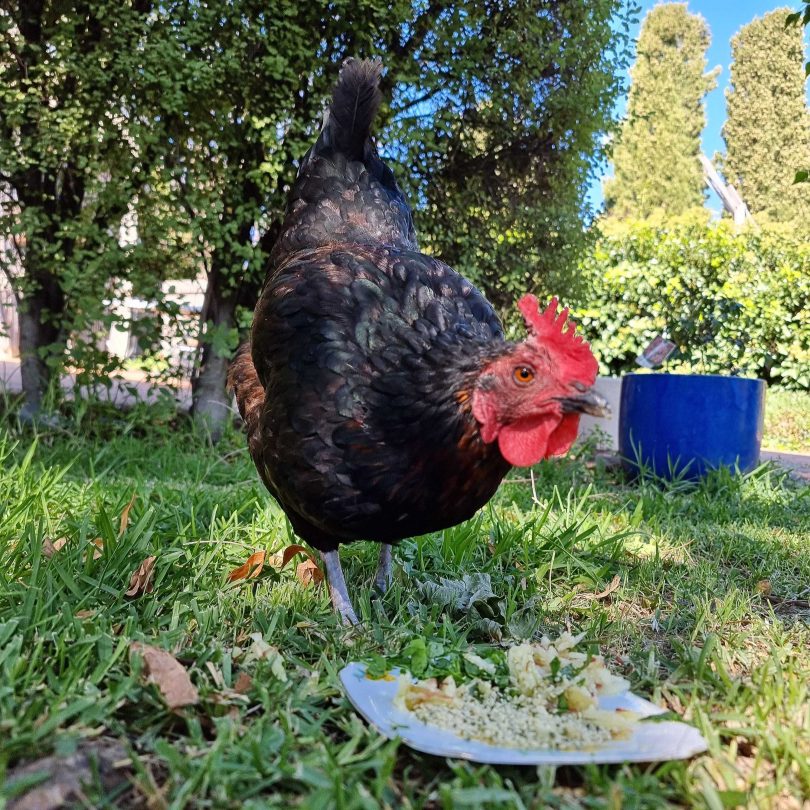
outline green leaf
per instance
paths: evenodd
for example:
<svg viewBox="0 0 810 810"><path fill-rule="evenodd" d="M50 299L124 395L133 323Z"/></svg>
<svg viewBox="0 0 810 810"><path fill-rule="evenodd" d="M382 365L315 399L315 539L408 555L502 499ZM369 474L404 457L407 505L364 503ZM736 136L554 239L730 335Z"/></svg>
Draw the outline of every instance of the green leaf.
<svg viewBox="0 0 810 810"><path fill-rule="evenodd" d="M424 638L418 637L411 640L402 651L402 656L410 660L409 670L414 676L419 677L426 671L428 664L428 656L426 643Z"/></svg>
<svg viewBox="0 0 810 810"><path fill-rule="evenodd" d="M366 658L366 674L370 679L377 680L385 677L390 667L386 658L380 655L372 654Z"/></svg>

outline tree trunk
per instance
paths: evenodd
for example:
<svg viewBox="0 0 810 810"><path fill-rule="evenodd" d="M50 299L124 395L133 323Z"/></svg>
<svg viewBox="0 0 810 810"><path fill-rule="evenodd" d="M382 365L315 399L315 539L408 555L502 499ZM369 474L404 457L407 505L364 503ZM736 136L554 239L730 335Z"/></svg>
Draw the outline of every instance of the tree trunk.
<svg viewBox="0 0 810 810"><path fill-rule="evenodd" d="M229 420L233 418L232 396L226 392L227 373L236 345L224 355L215 349L211 336L211 331L235 329L236 325L236 310L241 306L254 308L263 278L243 268L237 279L228 269L242 265L245 257L228 245L222 252L216 251L212 255L205 297L200 322L207 334L201 336L202 349L199 366L192 381L192 415L196 424L202 426L209 432L212 442L219 441ZM234 241L237 247L251 244L252 222L242 222ZM273 240L277 234L277 226L269 231L259 245L260 254L267 255L267 240ZM258 191L247 180L240 199L251 199L258 196ZM226 211L238 207L226 205Z"/></svg>
<svg viewBox="0 0 810 810"><path fill-rule="evenodd" d="M55 368L59 369L60 363L55 363L59 349L64 347L64 338L61 327L64 305L64 297L56 279L50 278L18 300L20 365L22 388L24 401L20 416L23 421L31 421L41 414L43 396L53 382Z"/></svg>
<svg viewBox="0 0 810 810"><path fill-rule="evenodd" d="M231 397L226 391L226 379L230 358L219 353L215 348L209 336L211 330L230 329L235 326L236 298L233 290L226 290L221 272L216 266L212 266L209 276L205 299L201 316L201 331L204 326L209 334L201 335L202 349L199 367L192 380L192 415L196 424L207 430L213 442L217 442L221 437L227 423L232 416Z"/></svg>

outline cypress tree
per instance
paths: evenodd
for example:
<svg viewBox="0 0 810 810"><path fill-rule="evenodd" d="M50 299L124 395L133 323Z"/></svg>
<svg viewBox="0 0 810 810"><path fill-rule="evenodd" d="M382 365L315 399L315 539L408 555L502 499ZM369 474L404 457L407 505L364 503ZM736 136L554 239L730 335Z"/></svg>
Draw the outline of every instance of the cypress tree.
<svg viewBox="0 0 810 810"><path fill-rule="evenodd" d="M614 150L614 177L605 183L606 208L610 216L644 218L657 211L670 215L678 215L703 204L705 191L702 169L699 162L700 136L705 125L704 96L715 86L718 69L705 74L706 52L711 39L708 25L702 17L689 13L685 3L668 3L654 7L644 19L638 41L636 62L632 68L627 117L621 128Z"/></svg>
<svg viewBox="0 0 810 810"><path fill-rule="evenodd" d="M790 9L784 8L769 13L743 26L732 40L731 84L727 92L727 119L722 131L727 151L722 165L726 177L738 190L753 214L766 221L806 223L810 214L810 189L806 184L794 185L796 168L810 165L810 113L806 102L803 33L800 27L786 24Z"/></svg>

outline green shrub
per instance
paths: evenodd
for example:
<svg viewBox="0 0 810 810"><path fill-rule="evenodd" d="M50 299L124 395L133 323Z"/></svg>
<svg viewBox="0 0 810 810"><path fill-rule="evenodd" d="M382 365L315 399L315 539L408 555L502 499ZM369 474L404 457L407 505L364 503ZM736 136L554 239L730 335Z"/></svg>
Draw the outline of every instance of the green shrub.
<svg viewBox="0 0 810 810"><path fill-rule="evenodd" d="M810 244L784 232L749 230L736 234L726 222L706 226L684 224L664 227L635 222L602 237L581 264L585 291L575 314L598 355L603 374L618 374L636 369L635 358L655 335L663 333L680 347L666 367L674 370L754 376L795 389L810 389Z"/></svg>

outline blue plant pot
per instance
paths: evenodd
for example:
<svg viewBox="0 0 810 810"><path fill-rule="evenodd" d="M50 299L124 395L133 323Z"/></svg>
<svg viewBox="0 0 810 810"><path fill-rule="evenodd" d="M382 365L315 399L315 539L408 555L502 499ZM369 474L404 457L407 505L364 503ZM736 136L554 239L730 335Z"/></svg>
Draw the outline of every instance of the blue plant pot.
<svg viewBox="0 0 810 810"><path fill-rule="evenodd" d="M640 466L664 478L683 477L693 479L703 477L709 470L725 466L748 473L758 465L764 420L765 382L760 380L708 375L658 374L631 374L623 377L619 421L619 449L627 471L637 473Z"/></svg>

